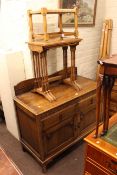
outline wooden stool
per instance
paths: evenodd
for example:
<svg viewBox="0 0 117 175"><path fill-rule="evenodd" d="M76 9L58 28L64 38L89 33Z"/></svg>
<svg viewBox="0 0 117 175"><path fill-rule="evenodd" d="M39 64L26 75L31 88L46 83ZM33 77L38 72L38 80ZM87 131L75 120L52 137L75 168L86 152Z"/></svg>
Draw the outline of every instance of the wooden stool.
<svg viewBox="0 0 117 175"><path fill-rule="evenodd" d="M76 46L80 44L78 43L82 40L78 37L78 10L77 8L71 9L65 9L49 10L45 8L42 8L42 9L38 11L34 11L30 10L28 11L29 21L29 33L30 35L28 45L30 50L32 54L33 65L34 69L35 83L35 87L33 91L42 95L48 100L51 102L55 100L56 100L56 98L52 93L49 86L49 83L55 81L60 80L65 83L67 83L74 87L78 92L81 88L77 82L77 73L75 70L75 56ZM55 77L51 77L51 79L48 78L47 56L47 54L48 50L59 47L62 47L63 53L63 70L62 70L60 75ZM48 33L47 28L47 14L58 14L59 20L59 32ZM72 13L74 16L74 31L72 32L64 32L62 26L62 15L65 13ZM35 34L35 33L33 29L34 22L32 17L36 15L42 15L43 19L43 29L44 33L42 34ZM67 51L68 47L70 47L71 55L71 73L70 77L68 76ZM72 38L67 36L73 36Z"/></svg>
<svg viewBox="0 0 117 175"><path fill-rule="evenodd" d="M96 107L96 119L97 121L96 126L96 130L95 137L98 137L98 130L100 119L100 111L101 95L101 88L103 91L103 128L102 135L103 135L108 131L109 119L109 111L110 103L111 93L115 80L115 79L117 76L117 55L114 55L108 59L106 59L102 61L98 61L99 65L99 75L97 81L97 91L96 96L97 100Z"/></svg>

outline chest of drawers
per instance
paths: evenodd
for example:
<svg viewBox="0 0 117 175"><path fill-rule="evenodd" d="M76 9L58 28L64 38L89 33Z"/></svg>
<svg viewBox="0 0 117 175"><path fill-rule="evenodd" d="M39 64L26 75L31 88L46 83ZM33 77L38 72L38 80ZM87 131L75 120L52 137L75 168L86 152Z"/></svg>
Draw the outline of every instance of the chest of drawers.
<svg viewBox="0 0 117 175"><path fill-rule="evenodd" d="M71 86L63 84L59 84L59 86L52 87L51 90L56 96L57 100L51 103L44 98L40 95L31 92L32 82L34 80L27 80L18 84L15 88L17 96L14 99L15 103L20 134L20 138L23 149L27 150L38 160L42 167L44 172L46 169L46 165L56 156L77 142L87 134L95 125L95 120L96 92L96 83L93 81L82 77L78 77L78 83L82 86L82 90L77 93Z"/></svg>

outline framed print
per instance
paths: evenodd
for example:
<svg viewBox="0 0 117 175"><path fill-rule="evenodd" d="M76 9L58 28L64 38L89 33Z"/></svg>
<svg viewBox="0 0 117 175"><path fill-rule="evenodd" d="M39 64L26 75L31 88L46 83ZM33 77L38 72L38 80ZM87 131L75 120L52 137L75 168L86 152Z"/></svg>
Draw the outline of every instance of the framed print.
<svg viewBox="0 0 117 175"><path fill-rule="evenodd" d="M75 6L79 8L78 17L78 25L81 26L91 26L95 25L96 10L97 0L59 0L59 8L68 9L66 8L70 9L75 7ZM66 26L73 26L74 22L73 14L65 13L67 14L64 14L62 19L63 21L63 25Z"/></svg>

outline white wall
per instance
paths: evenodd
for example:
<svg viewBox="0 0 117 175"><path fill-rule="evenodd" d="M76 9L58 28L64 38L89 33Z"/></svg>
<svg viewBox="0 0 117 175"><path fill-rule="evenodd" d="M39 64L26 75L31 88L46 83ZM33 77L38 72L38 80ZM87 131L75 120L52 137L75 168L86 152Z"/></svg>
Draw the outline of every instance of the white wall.
<svg viewBox="0 0 117 175"><path fill-rule="evenodd" d="M112 34L111 49L111 54L117 54L117 0L107 0L105 4L105 18L108 18L113 20L113 27Z"/></svg>
<svg viewBox="0 0 117 175"><path fill-rule="evenodd" d="M13 99L14 95L14 85L25 79L24 60L23 50L25 43L24 41L27 35L26 34L25 30L27 29L25 25L28 22L25 22L24 13L25 6L26 4L21 1L17 1L13 0L11 1L5 0L1 0L1 12L0 16L1 20L0 35L1 33L0 39L1 37L0 46L0 94L4 112L5 116L6 124L8 130L17 138L19 137L15 110Z"/></svg>
<svg viewBox="0 0 117 175"><path fill-rule="evenodd" d="M25 79L24 65L23 60L23 56L21 53L21 52L7 52L2 50L1 52L0 50L0 91L1 99L3 107L5 118L7 129L17 138L19 138L19 136L17 124L15 109L13 100L14 94L14 85L15 85L19 82Z"/></svg>

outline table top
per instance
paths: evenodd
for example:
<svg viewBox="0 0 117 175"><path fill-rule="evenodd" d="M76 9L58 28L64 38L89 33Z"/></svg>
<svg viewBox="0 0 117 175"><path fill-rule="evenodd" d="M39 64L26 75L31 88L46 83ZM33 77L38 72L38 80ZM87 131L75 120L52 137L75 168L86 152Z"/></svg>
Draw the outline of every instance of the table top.
<svg viewBox="0 0 117 175"><path fill-rule="evenodd" d="M117 68L117 54L110 56L110 58L100 61L106 66L114 66L115 67L116 66Z"/></svg>

